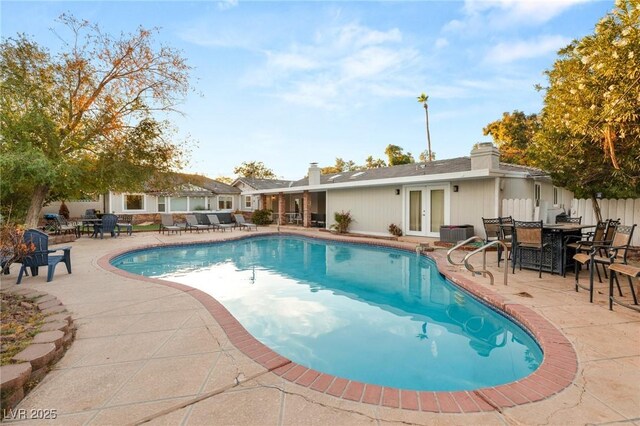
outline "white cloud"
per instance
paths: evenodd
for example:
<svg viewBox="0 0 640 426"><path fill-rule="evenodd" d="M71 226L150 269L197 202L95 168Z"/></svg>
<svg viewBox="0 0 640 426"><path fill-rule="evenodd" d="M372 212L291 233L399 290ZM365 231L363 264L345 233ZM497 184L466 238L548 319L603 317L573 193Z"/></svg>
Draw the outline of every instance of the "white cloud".
<svg viewBox="0 0 640 426"><path fill-rule="evenodd" d="M463 9L464 16L460 19L455 19L446 24L443 29L450 32L459 32L474 33L491 30L498 30L522 26L535 26L543 24L555 18L575 5L594 0L494 0L490 1L478 0L466 0Z"/></svg>
<svg viewBox="0 0 640 426"><path fill-rule="evenodd" d="M448 40L445 38L441 37L435 40L435 47L438 49L440 49L448 46L449 44Z"/></svg>
<svg viewBox="0 0 640 426"><path fill-rule="evenodd" d="M518 60L535 58L555 52L562 47L567 45L571 40L565 37L556 35L551 37L546 35L525 41L518 41L502 42L491 48L485 57L484 61L488 63L507 64Z"/></svg>
<svg viewBox="0 0 640 426"><path fill-rule="evenodd" d="M274 96L288 102L317 108L332 109L358 106L357 100L365 96L391 97L400 96L410 92L411 80L416 80L420 62L419 50L404 42L401 32L396 28L385 31L376 30L354 23L348 25L329 27L317 32L309 43L290 45L280 50L272 49L263 53L266 59L262 65L251 70L244 76L243 83L247 86L256 86L275 90Z"/></svg>
<svg viewBox="0 0 640 426"><path fill-rule="evenodd" d="M220 10L227 10L236 7L238 4L238 0L221 0L217 3L219 11Z"/></svg>

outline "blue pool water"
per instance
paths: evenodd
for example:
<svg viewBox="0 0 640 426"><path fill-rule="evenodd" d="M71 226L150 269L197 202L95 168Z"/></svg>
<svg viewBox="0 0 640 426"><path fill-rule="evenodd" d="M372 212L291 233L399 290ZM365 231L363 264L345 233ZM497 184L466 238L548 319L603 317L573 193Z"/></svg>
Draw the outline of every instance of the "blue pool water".
<svg viewBox="0 0 640 426"><path fill-rule="evenodd" d="M112 260L114 266L133 273L178 282L203 290L221 302L253 336L278 353L300 364L318 371L357 381L406 389L440 391L468 390L512 382L530 374L541 364L542 353L535 341L519 326L444 279L430 259L402 250L331 242L288 236L270 236L223 243L158 248L129 253Z"/></svg>

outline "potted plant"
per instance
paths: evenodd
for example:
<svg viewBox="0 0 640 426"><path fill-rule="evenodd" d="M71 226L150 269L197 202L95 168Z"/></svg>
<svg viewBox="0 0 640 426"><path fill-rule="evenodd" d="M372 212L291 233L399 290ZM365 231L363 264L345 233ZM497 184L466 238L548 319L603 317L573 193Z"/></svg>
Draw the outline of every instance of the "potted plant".
<svg viewBox="0 0 640 426"><path fill-rule="evenodd" d="M334 215L335 224L331 225L331 229L334 229L338 233L342 234L347 233L350 225L354 220L349 210L346 212L342 211L340 212L335 212Z"/></svg>

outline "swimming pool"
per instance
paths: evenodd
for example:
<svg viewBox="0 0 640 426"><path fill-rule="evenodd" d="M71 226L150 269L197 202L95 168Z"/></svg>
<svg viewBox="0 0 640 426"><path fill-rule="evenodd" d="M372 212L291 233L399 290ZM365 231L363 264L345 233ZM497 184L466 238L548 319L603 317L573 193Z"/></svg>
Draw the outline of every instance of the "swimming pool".
<svg viewBox="0 0 640 426"><path fill-rule="evenodd" d="M148 249L119 256L111 261L112 265L132 273L182 283L206 292L222 303L254 337L283 356L315 370L356 381L411 390L449 391L468 390L508 383L523 378L535 370L542 361L542 352L530 335L515 323L477 300L469 294L443 279L430 259L402 250L332 242L289 236L268 236L228 242Z"/></svg>

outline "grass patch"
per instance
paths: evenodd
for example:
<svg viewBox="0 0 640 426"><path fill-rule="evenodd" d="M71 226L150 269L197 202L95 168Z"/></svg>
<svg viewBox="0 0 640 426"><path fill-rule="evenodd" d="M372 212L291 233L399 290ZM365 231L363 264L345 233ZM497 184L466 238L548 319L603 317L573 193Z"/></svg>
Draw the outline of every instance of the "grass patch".
<svg viewBox="0 0 640 426"><path fill-rule="evenodd" d="M18 295L8 294L1 294L0 327L0 355L1 353L0 365L11 364L11 358L24 349L30 344L33 338L38 332L44 322L44 316L38 309L36 304L31 300Z"/></svg>
<svg viewBox="0 0 640 426"><path fill-rule="evenodd" d="M133 225L133 230L134 232L155 231L159 231L160 224L151 224L149 225Z"/></svg>

